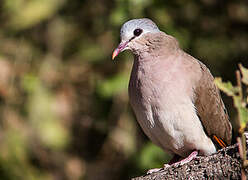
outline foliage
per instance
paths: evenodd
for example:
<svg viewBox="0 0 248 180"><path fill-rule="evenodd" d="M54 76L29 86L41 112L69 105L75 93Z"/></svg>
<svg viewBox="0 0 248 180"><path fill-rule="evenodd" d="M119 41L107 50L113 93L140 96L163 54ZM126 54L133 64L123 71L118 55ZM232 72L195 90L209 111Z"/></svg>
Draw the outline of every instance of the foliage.
<svg viewBox="0 0 248 180"><path fill-rule="evenodd" d="M238 113L238 118L237 122L239 129L240 132L243 132L248 122L248 110L247 105L248 107L248 101L247 97L244 97L243 92L241 81L244 83L245 87L245 92L248 93L248 85L247 81L248 75L248 69L247 69L241 65L240 64L240 69L242 75L242 79L240 79L240 73L238 70L237 73L237 82L238 82L237 86L233 86L231 82L222 82L222 79L220 78L216 78L215 81L216 85L225 93L229 96L231 96L233 100L234 104L235 107Z"/></svg>
<svg viewBox="0 0 248 180"><path fill-rule="evenodd" d="M240 155L243 161L243 165L244 167L248 166L248 162L246 156L246 138L244 134L246 127L247 129L248 121L248 95L247 97L248 91L248 80L247 82L248 76L248 69L247 69L240 64L239 66L240 70L240 71L236 71L237 82L237 86L233 86L230 82L222 82L221 78L216 78L215 81L216 84L223 92L232 97L234 105L238 113L238 117L235 122L236 127L239 127L235 130L239 132L239 136L237 139L237 141L239 145L239 151L241 155ZM243 90L247 94L243 95ZM242 172L243 177L244 176L245 172ZM243 89L242 83L244 83L244 87ZM241 71L242 77L242 79L240 73Z"/></svg>
<svg viewBox="0 0 248 180"><path fill-rule="evenodd" d="M240 61L247 67L248 47L248 36L247 32L248 20L248 4L244 1L214 1L210 0L192 1L184 1L176 0L172 1L124 0L98 0L94 1L84 0L2 0L0 4L0 108L0 179L127 179L146 169L155 166L161 166L169 158L149 143L138 126L128 105L127 85L132 64L132 57L130 53L122 53L115 61L111 61L111 53L118 44L120 26L127 20L133 18L148 17L154 20L162 30L176 37L185 50L195 57L204 61L214 74L234 82L232 75L236 68L235 65ZM240 68L243 75L243 83L247 83L247 70ZM229 111L233 120L236 114L230 107ZM229 93L236 93L237 89L233 87Z"/></svg>

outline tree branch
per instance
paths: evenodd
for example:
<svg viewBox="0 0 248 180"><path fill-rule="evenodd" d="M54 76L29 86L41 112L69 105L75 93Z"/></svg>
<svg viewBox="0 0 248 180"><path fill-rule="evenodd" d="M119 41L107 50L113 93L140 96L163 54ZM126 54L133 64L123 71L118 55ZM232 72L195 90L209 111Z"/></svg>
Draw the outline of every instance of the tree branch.
<svg viewBox="0 0 248 180"><path fill-rule="evenodd" d="M151 180L174 179L201 179L199 180L206 179L241 179L241 173L242 165L240 155L238 149L238 145L236 144L220 150L215 154L208 156L199 156L190 162L178 167L172 166L166 169L152 174L134 178L131 180ZM244 170L247 177L248 172L248 168Z"/></svg>

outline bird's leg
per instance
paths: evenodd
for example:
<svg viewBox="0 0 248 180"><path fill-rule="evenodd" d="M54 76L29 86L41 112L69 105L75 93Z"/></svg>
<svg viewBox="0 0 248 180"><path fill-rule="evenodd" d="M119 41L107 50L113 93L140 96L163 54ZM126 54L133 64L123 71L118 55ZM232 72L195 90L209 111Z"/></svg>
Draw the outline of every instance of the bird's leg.
<svg viewBox="0 0 248 180"><path fill-rule="evenodd" d="M198 154L198 151L194 150L196 151L194 151L187 157L179 161L172 164L170 164L170 166L174 165L178 166L176 165L182 165L187 163L194 159Z"/></svg>
<svg viewBox="0 0 248 180"><path fill-rule="evenodd" d="M198 154L198 151L194 150L196 151L194 151L187 157L179 161L180 157L181 156L175 155L173 157L168 164L164 164L164 167L162 168L157 168L151 169L147 171L147 174L149 174L160 171L161 170L167 169L169 167L173 165L177 166L178 165L182 165L187 163L194 159Z"/></svg>
<svg viewBox="0 0 248 180"><path fill-rule="evenodd" d="M180 156L179 156L175 154L171 160L170 160L168 164L164 164L164 167L162 168L157 168L151 169L147 171L147 174L149 174L160 171L161 170L165 169L169 167L173 164L179 161L180 160Z"/></svg>
<svg viewBox="0 0 248 180"><path fill-rule="evenodd" d="M171 160L170 160L168 164L164 164L164 167L162 168L157 168L151 169L147 171L147 174L149 174L160 171L161 170L165 169L169 167L173 164L179 161L180 158L181 157L175 154Z"/></svg>
<svg viewBox="0 0 248 180"><path fill-rule="evenodd" d="M173 158L170 160L168 164L164 164L164 169L165 169L171 166L172 165L173 165L178 162L180 161L181 156L180 156L176 154L174 154Z"/></svg>

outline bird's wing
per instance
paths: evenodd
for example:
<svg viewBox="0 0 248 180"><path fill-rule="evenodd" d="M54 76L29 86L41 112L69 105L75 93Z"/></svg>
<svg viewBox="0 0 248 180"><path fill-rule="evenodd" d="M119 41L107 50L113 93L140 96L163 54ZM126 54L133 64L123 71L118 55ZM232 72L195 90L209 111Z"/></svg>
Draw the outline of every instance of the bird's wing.
<svg viewBox="0 0 248 180"><path fill-rule="evenodd" d="M196 83L197 85L194 90L195 94L195 106L199 117L208 136L210 137L217 136L217 137L222 139L225 143L229 144L231 143L232 133L232 127L230 123L227 111L221 98L220 93L218 89L214 83L214 79L209 70L204 64L199 61L197 62L199 63L201 70L201 76L198 83Z"/></svg>

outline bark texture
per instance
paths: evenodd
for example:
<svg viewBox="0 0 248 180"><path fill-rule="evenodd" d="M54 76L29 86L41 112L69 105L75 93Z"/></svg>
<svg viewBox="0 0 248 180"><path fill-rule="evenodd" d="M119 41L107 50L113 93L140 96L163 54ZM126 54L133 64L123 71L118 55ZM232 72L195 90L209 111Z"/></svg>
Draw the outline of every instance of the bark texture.
<svg viewBox="0 0 248 180"><path fill-rule="evenodd" d="M173 166L166 169L152 174L134 178L131 180L151 180L174 179L190 179L194 180L215 179L241 179L241 172L242 168L241 164L241 160L238 149L238 145L236 144L220 150L217 153L210 156L199 156L190 162L185 164L181 166L176 166L178 167ZM245 168L244 171L247 177L248 172L248 168Z"/></svg>

